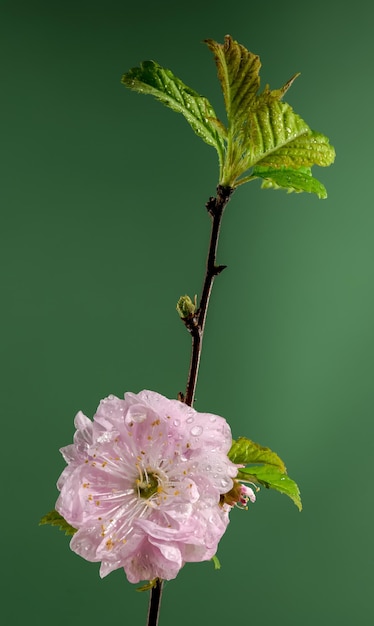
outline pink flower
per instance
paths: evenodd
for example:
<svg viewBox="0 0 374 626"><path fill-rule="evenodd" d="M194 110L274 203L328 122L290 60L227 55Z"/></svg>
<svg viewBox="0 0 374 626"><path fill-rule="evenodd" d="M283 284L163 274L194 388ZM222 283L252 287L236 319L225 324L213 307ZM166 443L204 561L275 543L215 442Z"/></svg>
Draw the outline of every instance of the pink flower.
<svg viewBox="0 0 374 626"><path fill-rule="evenodd" d="M64 458L68 464L57 482L60 493L55 509L77 530L71 541L71 549L88 561L101 562L100 573L102 577L123 566L129 581L133 583L158 577L167 580L174 579L185 562L197 562L212 559L228 524L230 507L219 498L231 489L238 469L227 457L232 442L230 428L222 417L196 411L180 401L168 399L153 391L143 391L138 394L126 393L124 400L111 396L102 400L92 422L80 412L76 415L74 443L61 449Z"/></svg>

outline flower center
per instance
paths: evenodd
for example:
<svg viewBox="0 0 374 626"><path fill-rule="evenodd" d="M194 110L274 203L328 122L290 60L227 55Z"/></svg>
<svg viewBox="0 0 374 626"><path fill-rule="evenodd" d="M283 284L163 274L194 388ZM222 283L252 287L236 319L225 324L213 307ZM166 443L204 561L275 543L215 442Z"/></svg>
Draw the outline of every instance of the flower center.
<svg viewBox="0 0 374 626"><path fill-rule="evenodd" d="M141 478L136 479L136 486L139 496L144 499L148 499L152 497L158 491L159 485L160 480L158 475L153 472L148 472L145 468L141 472Z"/></svg>

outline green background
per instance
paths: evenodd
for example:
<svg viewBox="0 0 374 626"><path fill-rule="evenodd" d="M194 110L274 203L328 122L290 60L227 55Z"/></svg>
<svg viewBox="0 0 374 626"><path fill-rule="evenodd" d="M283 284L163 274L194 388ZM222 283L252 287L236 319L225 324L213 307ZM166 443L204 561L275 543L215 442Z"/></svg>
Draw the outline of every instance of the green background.
<svg viewBox="0 0 374 626"><path fill-rule="evenodd" d="M147 97L130 92L120 84L121 74L149 57L170 68L186 83L209 98L222 118L223 106L212 56L201 40L208 37L221 41L227 32L262 58L262 83L277 89L297 71L303 72L285 98L311 127L328 135L338 154L334 167L314 172L327 186L329 198L261 190L258 181L237 190L225 215L218 261L229 266L216 282L209 314L195 408L225 415L236 437L243 434L278 451L301 488L305 510L300 514L288 498L263 489L248 512L235 510L218 552L223 568L216 573L211 563L187 565L166 588L159 626L227 623L340 626L373 624L373 539L372 454L374 387L374 215L372 198L373 92L372 72L373 50L371 3L359 0L352 5L339 2L175 2L19 1L0 2L1 90L1 185L2 479L2 568L4 579L1 613L7 625L145 624L148 594L137 594L120 570L100 581L97 564L87 563L68 550L68 539L54 528L37 526L39 518L53 507L58 493L54 483L65 465L57 449L72 441L74 415L80 408L91 418L101 397L149 388L173 398L185 386L190 350L189 338L174 309L179 295L201 290L210 224L204 206L217 184L216 153L191 131L184 119Z"/></svg>

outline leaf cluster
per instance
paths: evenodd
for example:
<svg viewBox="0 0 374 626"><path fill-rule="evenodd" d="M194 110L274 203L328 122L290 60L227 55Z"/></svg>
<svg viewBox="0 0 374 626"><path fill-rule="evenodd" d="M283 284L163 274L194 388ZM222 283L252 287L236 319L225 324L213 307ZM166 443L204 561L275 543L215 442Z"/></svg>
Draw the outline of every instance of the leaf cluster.
<svg viewBox="0 0 374 626"><path fill-rule="evenodd" d="M261 63L259 57L227 35L222 45L211 39L205 41L214 56L223 93L227 117L227 126L218 119L210 102L185 84L168 69L164 68L154 61L147 61L123 75L122 84L137 92L151 95L173 110L183 115L197 135L217 150L220 170L219 185L233 188L257 178L262 179L264 188L284 188L290 191L314 193L324 199L327 195L324 185L313 177L311 171L312 165L327 166L334 161L335 151L325 136L310 129L306 123L282 98L299 74L295 74L281 89L270 90L268 85L260 92L260 73Z"/></svg>
<svg viewBox="0 0 374 626"><path fill-rule="evenodd" d="M246 482L250 482L274 489L290 497L301 512L302 506L299 488L295 482L288 476L285 464L279 456L269 448L260 445L247 438L241 437L232 443L228 456L233 463L240 464L246 467L239 468L237 479Z"/></svg>

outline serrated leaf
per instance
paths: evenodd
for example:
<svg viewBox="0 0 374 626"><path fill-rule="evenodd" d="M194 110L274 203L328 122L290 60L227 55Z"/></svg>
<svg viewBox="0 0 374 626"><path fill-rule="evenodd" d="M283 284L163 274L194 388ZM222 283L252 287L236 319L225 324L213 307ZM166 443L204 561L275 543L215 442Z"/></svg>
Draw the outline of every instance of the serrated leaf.
<svg viewBox="0 0 374 626"><path fill-rule="evenodd" d="M262 188L285 189L289 192L293 191L298 193L303 191L316 194L319 198L323 199L327 197L327 192L323 184L312 176L311 168L302 167L297 169L285 168L278 168L254 166L251 178L259 177L263 179Z"/></svg>
<svg viewBox="0 0 374 626"><path fill-rule="evenodd" d="M265 463L279 469L283 474L287 471L284 463L280 457L268 447L264 447L245 437L241 437L234 441L228 454L229 459L234 463L238 464L259 463Z"/></svg>
<svg viewBox="0 0 374 626"><path fill-rule="evenodd" d="M153 61L145 61L138 67L133 68L123 75L121 81L124 85L137 92L151 95L173 110L183 115L197 135L210 145L215 147L218 153L220 164L222 163L226 130L223 125L217 118L213 108L208 100L186 85L168 69Z"/></svg>
<svg viewBox="0 0 374 626"><path fill-rule="evenodd" d="M65 532L65 535L69 536L73 535L78 531L69 524L66 521L56 510L52 510L51 512L46 515L40 520L39 525L43 525L46 524L54 526L58 526L60 530Z"/></svg>
<svg viewBox="0 0 374 626"><path fill-rule="evenodd" d="M309 167L315 164L321 166L328 166L333 163L335 156L335 150L329 143L328 137L314 131L310 131L283 145L274 151L267 154L258 162L258 165L272 167L289 167L294 168L305 167Z"/></svg>
<svg viewBox="0 0 374 626"><path fill-rule="evenodd" d="M246 125L238 130L238 136L242 135L242 140L246 147L246 151L241 160L241 167L247 169L264 159L264 157L273 153L303 135L311 132L309 127L303 119L293 111L290 105L273 96L273 92L266 91L258 96L252 108L247 115L248 117Z"/></svg>
<svg viewBox="0 0 374 626"><path fill-rule="evenodd" d="M247 114L254 100L260 85L259 73L261 66L260 58L251 52L227 35L224 39L224 44L220 44L214 40L208 39L205 42L214 54L217 70L223 93L229 126L240 126L242 122L245 122Z"/></svg>
<svg viewBox="0 0 374 626"><path fill-rule="evenodd" d="M243 480L257 482L265 487L274 489L290 497L301 512L302 506L299 489L295 481L294 481L285 473L273 466L265 465L261 465L259 466L252 466L240 469L237 477L239 480Z"/></svg>
<svg viewBox="0 0 374 626"><path fill-rule="evenodd" d="M235 187L253 179L251 175L243 178L243 174L257 164L265 166L298 168L302 166L311 166L315 164L323 166L329 165L333 162L335 154L326 137L312 131L303 119L293 111L292 107L280 100L298 75L294 75L282 88L271 91L268 86L259 95L260 80L259 73L261 65L259 58L227 35L223 45L211 40L206 41L214 55L223 92L228 120L227 147L219 184ZM298 191L304 191L303 186L299 185Z"/></svg>

